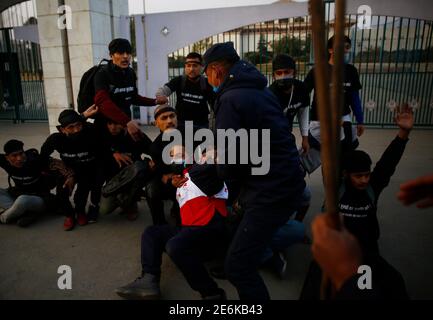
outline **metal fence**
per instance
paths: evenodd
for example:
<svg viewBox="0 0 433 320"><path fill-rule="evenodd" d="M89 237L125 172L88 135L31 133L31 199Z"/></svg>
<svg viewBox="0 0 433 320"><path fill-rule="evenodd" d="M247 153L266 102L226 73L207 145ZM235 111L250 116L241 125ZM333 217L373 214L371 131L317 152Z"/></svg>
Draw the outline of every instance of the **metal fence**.
<svg viewBox="0 0 433 320"><path fill-rule="evenodd" d="M351 62L358 70L363 87L361 93L366 125L386 126L393 125L393 114L392 110L396 103L408 101L415 110L415 126L433 128L433 33L433 22L424 20L401 17L371 16L370 25L366 26L362 20L365 16L357 15L346 15L345 34L351 38L352 43ZM288 53L297 61L297 77L302 81L313 65L314 58L312 50L311 21L310 16L303 16L262 22L232 30L212 36L178 50L168 56L169 72L170 79L182 73L185 56L192 51L203 53L214 43L233 41L236 49L242 58L251 62L272 82L272 58L279 53ZM327 39L332 36L334 27L332 2L325 3Z"/></svg>
<svg viewBox="0 0 433 320"><path fill-rule="evenodd" d="M2 12L0 16L0 67L2 74L0 78L0 120L11 120L15 122L31 120L46 121L48 117L43 82L42 64L39 44L30 41L17 39L15 36L13 28L23 26L37 24L35 5L34 1L27 1L11 7Z"/></svg>

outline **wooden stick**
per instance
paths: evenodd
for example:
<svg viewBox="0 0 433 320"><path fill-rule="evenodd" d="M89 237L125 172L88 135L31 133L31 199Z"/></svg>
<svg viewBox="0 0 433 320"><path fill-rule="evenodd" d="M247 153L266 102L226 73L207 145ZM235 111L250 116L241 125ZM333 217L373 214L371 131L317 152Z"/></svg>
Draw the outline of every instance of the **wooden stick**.
<svg viewBox="0 0 433 320"><path fill-rule="evenodd" d="M313 41L315 61L315 92L320 124L321 138L321 154L325 192L325 201L327 220L329 226L335 229L340 229L340 221L338 209L339 165L339 156L341 119L343 100L343 90L342 86L343 74L344 27L345 11L345 0L336 0L335 7L334 63L332 75L332 99L330 99L329 92L329 83L327 51L325 47L325 37L324 4L322 0L310 0L310 11L312 18L312 25ZM329 295L333 296L334 291L326 275L323 273L320 293L321 299L326 299Z"/></svg>
<svg viewBox="0 0 433 320"><path fill-rule="evenodd" d="M332 172L335 176L333 178L335 185L335 207L330 208L332 213L331 222L336 229L340 229L340 222L338 206L338 190L340 182L340 170L337 170L340 166L340 151L341 141L340 132L341 134L342 113L344 101L344 92L343 88L344 74L344 38L345 16L345 0L335 0L335 14L334 37L333 49L334 51L334 56L332 72L332 94L331 98L333 121L333 138L335 142L333 152L336 157L335 162L337 169Z"/></svg>
<svg viewBox="0 0 433 320"><path fill-rule="evenodd" d="M337 208L338 196L338 163L339 157L337 152L340 141L339 136L340 130L341 114L340 107L332 108L330 97L327 51L325 45L325 32L324 9L323 0L310 0L310 10L312 18L312 29L315 63L315 92L317 105L317 109L320 123L321 149L321 155L325 192L325 202L327 219L330 226L335 229L340 229L340 221ZM341 80L339 85L333 85L333 95L341 95L341 90L337 90L341 85ZM334 66L334 72L340 72L343 68ZM343 3L343 13L344 11L344 0L337 0L336 5ZM335 99L335 101L340 101L340 99ZM342 78L337 76L338 80Z"/></svg>

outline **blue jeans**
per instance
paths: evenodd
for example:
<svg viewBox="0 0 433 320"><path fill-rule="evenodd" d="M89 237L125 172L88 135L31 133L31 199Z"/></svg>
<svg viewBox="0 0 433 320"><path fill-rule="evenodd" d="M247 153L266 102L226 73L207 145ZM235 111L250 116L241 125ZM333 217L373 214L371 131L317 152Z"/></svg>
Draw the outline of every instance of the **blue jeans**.
<svg viewBox="0 0 433 320"><path fill-rule="evenodd" d="M33 195L21 195L16 198L12 197L5 189L0 189L0 219L1 223L8 223L19 218L26 213L30 212L35 213L43 213L46 208L44 200L41 197Z"/></svg>
<svg viewBox="0 0 433 320"><path fill-rule="evenodd" d="M223 217L218 213L215 214L211 221L206 226L187 226L177 227L167 224L150 226L143 232L141 242L141 254L142 272L152 274L159 277L161 272L162 257L164 250L183 274L192 289L199 292L203 296L211 295L218 292L218 285L208 273L206 268L203 263L206 260L214 253L220 244L221 239L225 236L225 222Z"/></svg>
<svg viewBox="0 0 433 320"><path fill-rule="evenodd" d="M271 206L255 207L246 207L244 215L238 227L227 253L225 264L225 272L229 281L236 287L240 300L269 300L270 298L268 291L265 284L258 271L261 264L264 253L270 244L274 235L289 219L296 210L288 208L285 203L279 203Z"/></svg>
<svg viewBox="0 0 433 320"><path fill-rule="evenodd" d="M263 253L262 262L266 261L273 256L273 253L285 250L285 249L294 244L300 242L304 239L305 233L305 226L302 222L295 220L288 220L284 225L279 228L272 238L270 246L267 247L264 254Z"/></svg>

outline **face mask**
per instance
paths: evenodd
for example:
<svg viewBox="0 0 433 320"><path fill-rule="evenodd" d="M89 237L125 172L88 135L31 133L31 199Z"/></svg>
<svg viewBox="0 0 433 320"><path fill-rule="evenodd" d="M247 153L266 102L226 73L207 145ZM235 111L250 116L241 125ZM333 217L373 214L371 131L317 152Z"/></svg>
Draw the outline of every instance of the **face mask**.
<svg viewBox="0 0 433 320"><path fill-rule="evenodd" d="M177 175L182 175L184 170L186 166L185 164L185 160L183 159L173 159L171 164L170 165L171 172Z"/></svg>
<svg viewBox="0 0 433 320"><path fill-rule="evenodd" d="M346 64L350 62L351 57L351 53L349 52L350 53L345 53L344 56L344 63L346 63Z"/></svg>
<svg viewBox="0 0 433 320"><path fill-rule="evenodd" d="M293 75L285 75L277 78L276 76L276 82L275 80L277 87L281 90L287 90L291 88L294 82L294 80Z"/></svg>

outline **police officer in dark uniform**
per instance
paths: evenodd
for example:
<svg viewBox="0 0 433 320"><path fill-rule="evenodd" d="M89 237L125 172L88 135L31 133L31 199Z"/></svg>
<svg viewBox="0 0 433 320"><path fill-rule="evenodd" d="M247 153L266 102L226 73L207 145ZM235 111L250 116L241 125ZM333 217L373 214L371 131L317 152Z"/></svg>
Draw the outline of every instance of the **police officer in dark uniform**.
<svg viewBox="0 0 433 320"><path fill-rule="evenodd" d="M299 206L299 201L305 186L295 142L277 99L267 87L267 80L254 66L240 59L231 42L215 44L205 52L204 59L205 71L209 82L217 93L215 108L217 129L257 129L262 136L265 129L270 131L270 140L263 143L269 143L269 170L264 174L254 174L253 164L222 164L220 158L218 168L220 177L226 181L234 181L240 188L239 200L245 212L228 251L225 266L227 276L231 283L235 285L241 299L265 300L270 298L266 287L258 272L262 256L276 231L286 222ZM228 183L229 192L236 192ZM235 150L240 150L238 141ZM233 146L227 146L226 152Z"/></svg>

